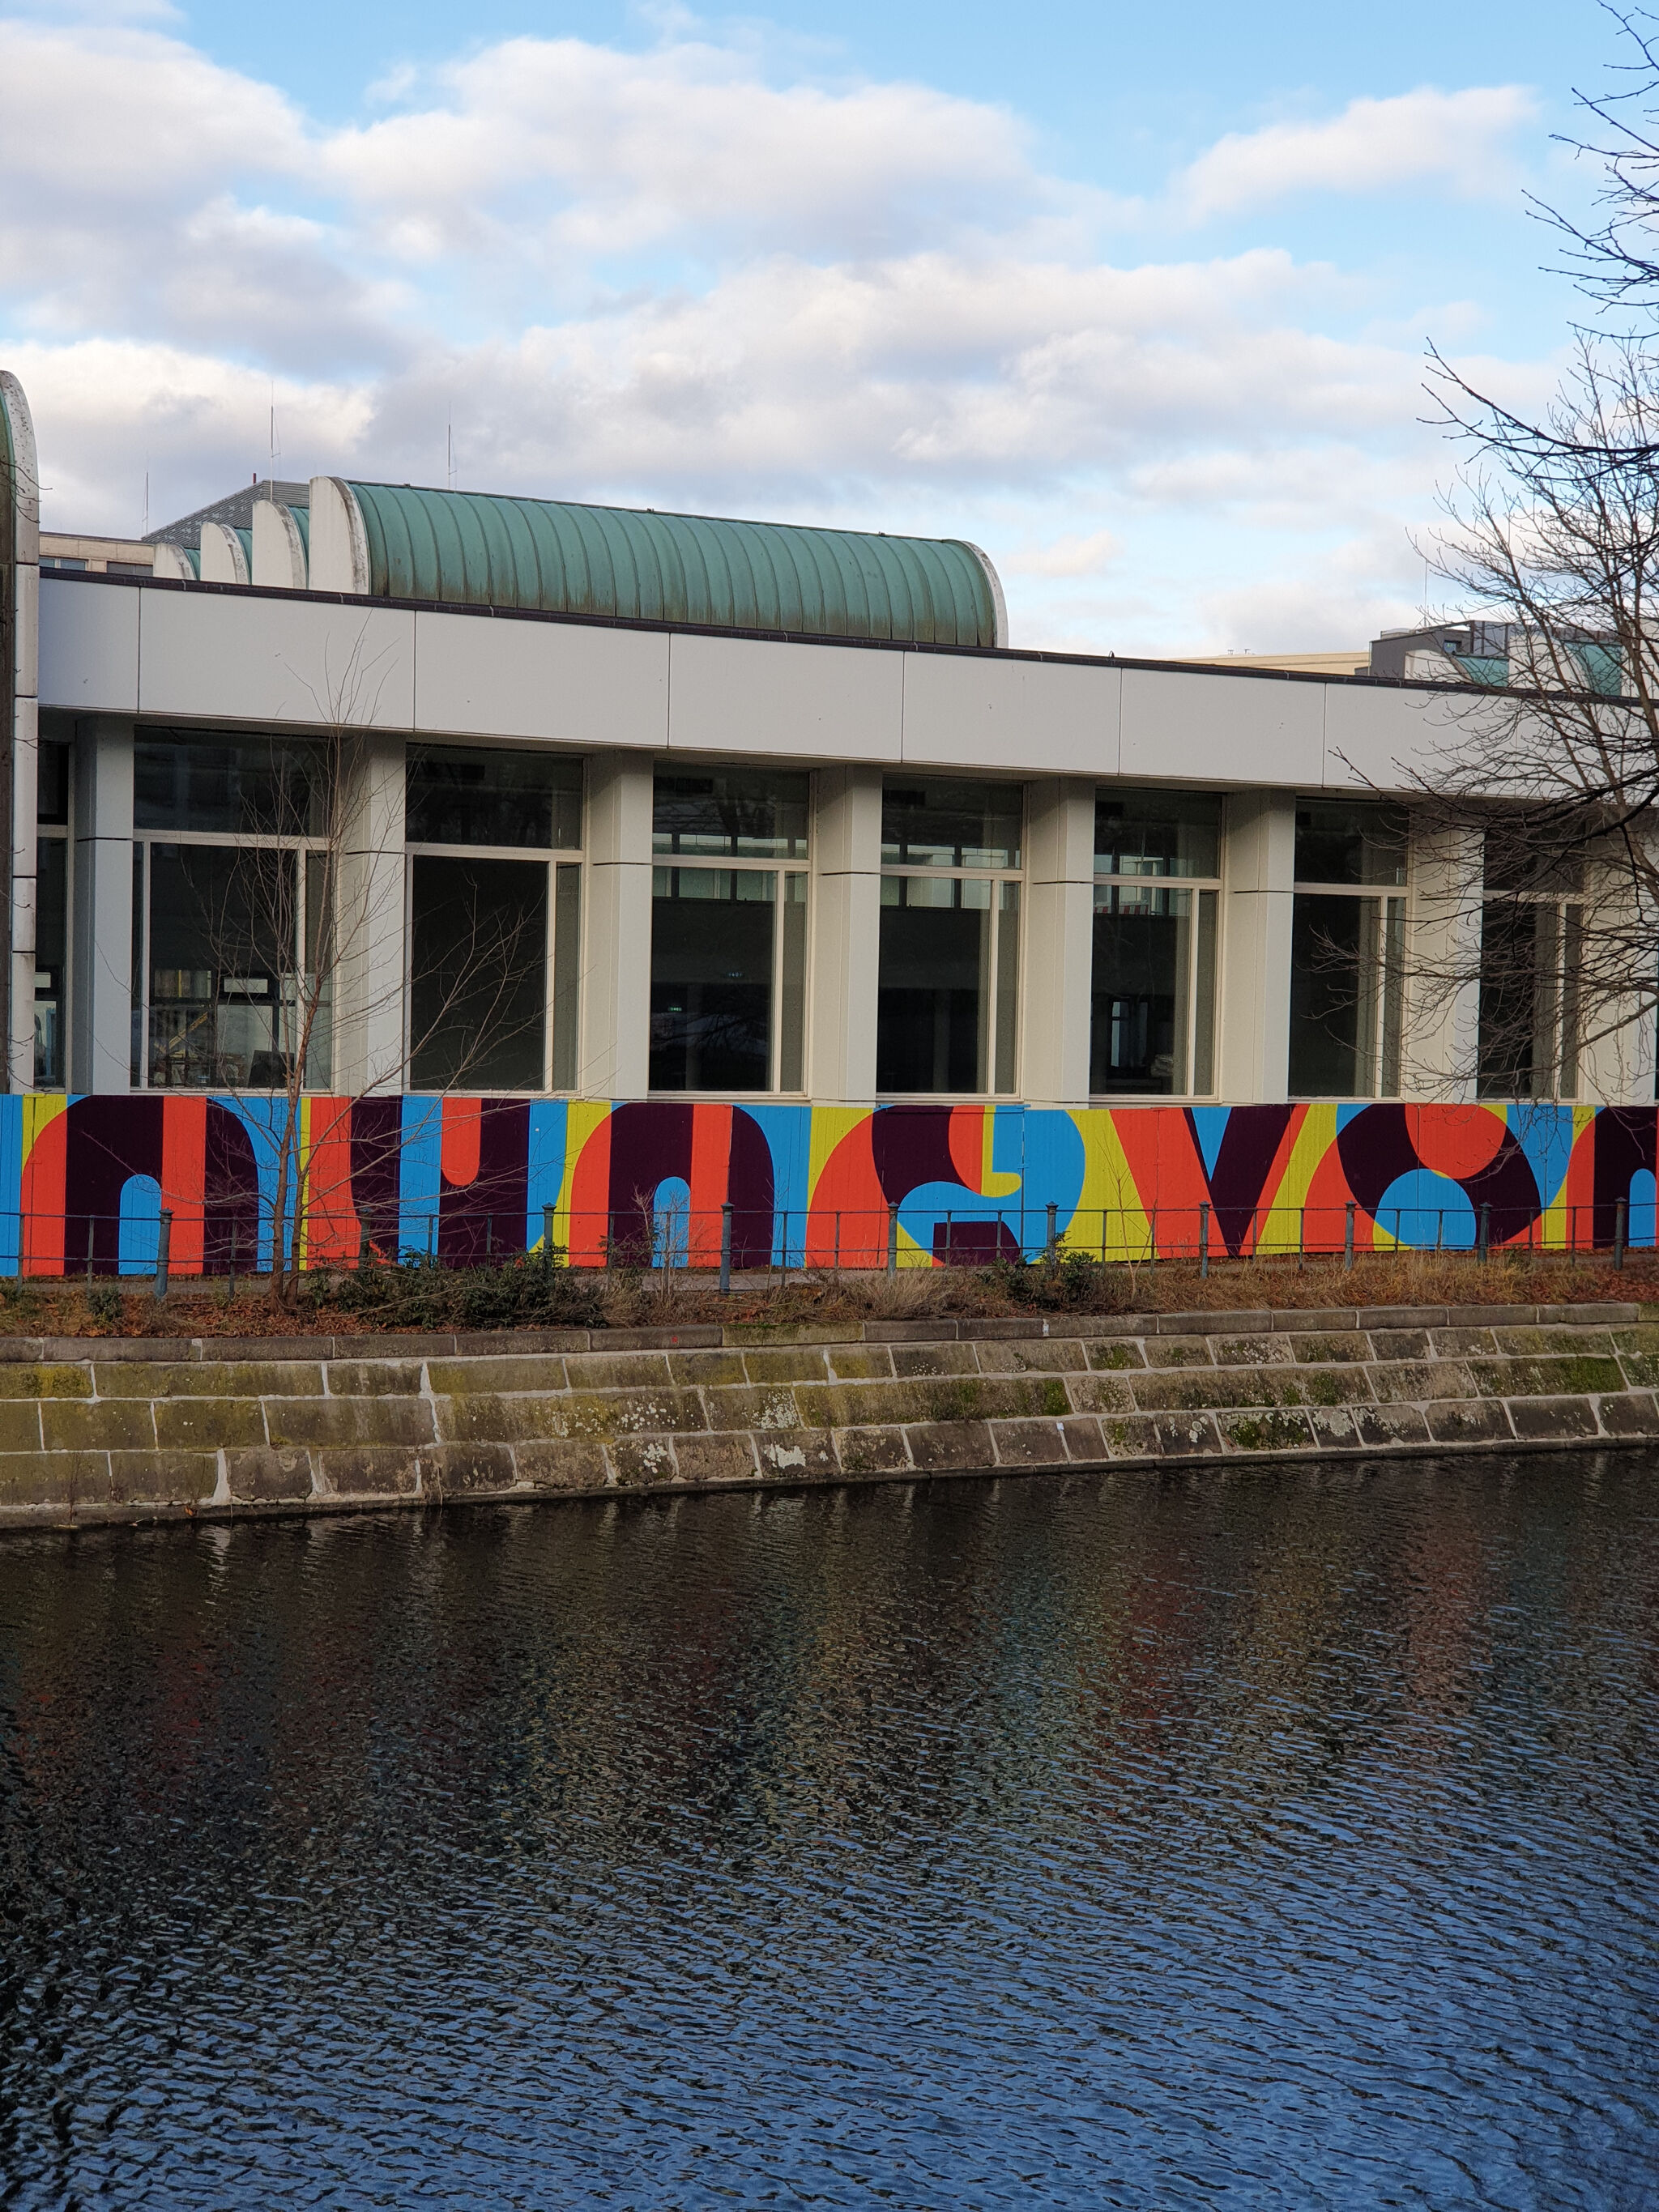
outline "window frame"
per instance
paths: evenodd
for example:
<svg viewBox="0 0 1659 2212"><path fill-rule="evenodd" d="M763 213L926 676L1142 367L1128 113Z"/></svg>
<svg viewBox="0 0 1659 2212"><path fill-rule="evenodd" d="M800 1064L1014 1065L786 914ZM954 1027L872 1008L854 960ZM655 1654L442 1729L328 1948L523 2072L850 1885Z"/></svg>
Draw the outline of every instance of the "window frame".
<svg viewBox="0 0 1659 2212"><path fill-rule="evenodd" d="M1376 908L1376 953L1373 981L1375 998L1370 1048L1372 1087L1365 1092L1304 1092L1291 1086L1288 1080L1291 1037L1287 1036L1287 1097L1294 1103L1353 1103L1396 1101L1404 1097L1405 1024L1405 954L1412 926L1414 842L1410 812L1379 800L1344 801L1324 795L1297 794L1294 807L1350 805L1383 814L1395 811L1404 823L1401 880L1392 884L1335 882L1294 875L1292 878L1291 999L1295 990L1294 954L1297 902L1304 896L1368 901ZM1294 1018L1287 1000L1287 1024Z"/></svg>
<svg viewBox="0 0 1659 2212"><path fill-rule="evenodd" d="M39 961L39 927L40 846L50 842L64 845L64 896L63 981L57 996L59 1036L60 1077L56 1085L42 1084L36 1066L32 1066L30 1091L52 1095L69 1092L70 1004L74 966L76 848L74 748L71 740L42 732L37 743L41 752L50 744L66 754L64 822L58 823L40 820L37 797L35 834L36 848L36 949L33 1005L40 1004L40 973Z"/></svg>
<svg viewBox="0 0 1659 2212"><path fill-rule="evenodd" d="M1217 805L1217 866L1213 875L1179 875L1094 870L1091 879L1090 947L1091 1005L1089 1051L1091 1073L1093 1066L1093 957L1094 895L1103 888L1188 891L1194 900L1188 958L1186 1063L1190 1082L1186 1089L1165 1092L1089 1090L1090 1101L1114 1106L1134 1100L1173 1103L1208 1102L1219 1097L1218 1018L1221 994L1223 893L1227 840L1227 798L1224 793L1170 791L1169 797L1212 799ZM1202 896L1212 898L1209 1061L1211 1081L1207 1090L1194 1089L1190 1080L1198 1070L1199 973L1202 946ZM1095 804L1103 798L1118 800L1162 791L1160 786L1099 783L1095 787Z"/></svg>

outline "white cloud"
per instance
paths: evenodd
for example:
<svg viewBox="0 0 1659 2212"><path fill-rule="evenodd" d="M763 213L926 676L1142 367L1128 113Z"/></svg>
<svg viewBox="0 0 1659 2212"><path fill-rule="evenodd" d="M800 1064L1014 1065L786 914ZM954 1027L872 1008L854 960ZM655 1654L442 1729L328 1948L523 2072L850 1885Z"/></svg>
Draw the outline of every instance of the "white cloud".
<svg viewBox="0 0 1659 2212"><path fill-rule="evenodd" d="M1538 101L1527 88L1508 85L1446 93L1427 87L1388 99L1355 99L1339 116L1322 123L1284 123L1224 137L1192 164L1177 181L1175 198L1192 220L1235 214L1297 192L1369 193L1425 185L1443 187L1467 199L1513 196L1517 177L1510 144L1517 131L1538 119Z"/></svg>
<svg viewBox="0 0 1659 2212"><path fill-rule="evenodd" d="M1120 539L1111 531L1101 530L1088 533L1067 532L1046 544L1004 555L1000 566L1006 574L1066 578L1097 575L1115 563L1122 548Z"/></svg>

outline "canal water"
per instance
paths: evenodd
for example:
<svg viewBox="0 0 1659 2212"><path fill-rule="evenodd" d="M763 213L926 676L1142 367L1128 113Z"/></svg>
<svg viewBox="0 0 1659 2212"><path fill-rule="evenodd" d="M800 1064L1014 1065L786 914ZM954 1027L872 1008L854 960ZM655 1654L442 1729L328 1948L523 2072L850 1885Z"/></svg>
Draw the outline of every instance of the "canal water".
<svg viewBox="0 0 1659 2212"><path fill-rule="evenodd" d="M0 2203L177 2207L1231 2206L1635 2207L1659 2202L1656 1843L1659 1468L1613 1455L1210 1476L1004 1481L16 1537L0 1542Z"/></svg>

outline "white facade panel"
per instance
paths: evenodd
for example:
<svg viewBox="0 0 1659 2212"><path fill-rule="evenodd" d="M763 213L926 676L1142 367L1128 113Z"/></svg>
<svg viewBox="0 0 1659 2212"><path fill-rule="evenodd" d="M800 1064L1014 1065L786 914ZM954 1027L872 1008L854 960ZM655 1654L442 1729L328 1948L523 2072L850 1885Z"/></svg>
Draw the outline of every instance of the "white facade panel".
<svg viewBox="0 0 1659 2212"><path fill-rule="evenodd" d="M672 641L668 745L676 750L897 763L901 759L905 654L892 651L678 635Z"/></svg>
<svg viewBox="0 0 1659 2212"><path fill-rule="evenodd" d="M1325 684L1182 672L1127 668L1122 672L1121 775L1127 778L1318 788L1323 775Z"/></svg>
<svg viewBox="0 0 1659 2212"><path fill-rule="evenodd" d="M139 589L101 585L89 586L46 574L41 579L39 639L39 679L41 706L81 712L134 713L137 706L139 683Z"/></svg>
<svg viewBox="0 0 1659 2212"><path fill-rule="evenodd" d="M1358 686L1332 685L1327 689L1323 782L1331 787L1407 792L1433 775L1436 760L1469 737L1468 718L1490 714L1494 709L1485 698Z"/></svg>
<svg viewBox="0 0 1659 2212"><path fill-rule="evenodd" d="M416 654L414 726L433 734L509 737L576 745L661 750L668 744L669 635L662 633L423 612L414 616Z"/></svg>
<svg viewBox="0 0 1659 2212"><path fill-rule="evenodd" d="M1118 773L1122 672L1116 667L918 653L904 654L903 758L906 763L1070 775L1115 775Z"/></svg>
<svg viewBox="0 0 1659 2212"><path fill-rule="evenodd" d="M353 726L408 730L414 714L414 615L403 611L248 596L153 592L131 595L143 604L139 711L148 715L317 725L340 721Z"/></svg>

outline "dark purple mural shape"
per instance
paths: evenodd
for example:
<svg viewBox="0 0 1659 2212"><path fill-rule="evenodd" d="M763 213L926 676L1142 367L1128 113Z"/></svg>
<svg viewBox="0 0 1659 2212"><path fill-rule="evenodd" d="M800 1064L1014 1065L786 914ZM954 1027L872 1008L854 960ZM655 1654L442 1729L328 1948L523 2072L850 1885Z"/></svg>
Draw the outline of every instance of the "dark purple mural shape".
<svg viewBox="0 0 1659 2212"><path fill-rule="evenodd" d="M457 1187L441 1177L438 1242L439 1257L447 1265L484 1265L505 1256L515 1256L526 1249L530 1114L527 1102L485 1099L479 1107L478 1169L473 1182Z"/></svg>
<svg viewBox="0 0 1659 2212"><path fill-rule="evenodd" d="M1399 1104L1379 1104L1364 1109L1340 1130L1336 1144L1347 1187L1360 1207L1374 1218L1389 1186L1399 1177L1427 1166L1412 1144L1407 1109ZM1465 1176L1451 1177L1468 1196L1478 1222L1483 1206L1490 1206L1490 1237L1493 1244L1522 1236L1544 1210L1533 1169L1514 1133L1505 1128L1497 1152L1485 1166Z"/></svg>
<svg viewBox="0 0 1659 2212"><path fill-rule="evenodd" d="M148 1094L131 1097L88 1096L76 1099L65 1111L64 1267L68 1273L84 1272L89 1256L94 1274L118 1273L121 1201L125 1185L135 1176L163 1182L165 1096ZM204 1156L203 1164L204 1249L208 1273L226 1273L234 1253L242 1268L252 1265L258 1246L258 1173L249 1133L236 1115L211 1099L204 1101Z"/></svg>
<svg viewBox="0 0 1659 2212"><path fill-rule="evenodd" d="M651 1255L656 1193L665 1181L683 1180L693 1192L693 1204L702 1203L693 1173L694 1109L690 1104L635 1103L617 1107L610 1120L609 1237L614 1250L642 1263ZM770 1148L761 1126L740 1108L733 1108L724 1188L732 1204L732 1256L734 1266L754 1267L769 1264L774 1245L775 1182ZM698 1223L700 1238L713 1229L713 1223Z"/></svg>
<svg viewBox="0 0 1659 2212"><path fill-rule="evenodd" d="M352 1102L349 1130L351 1196L361 1237L367 1237L376 1257L390 1260L398 1256L403 1101L396 1096L361 1098Z"/></svg>
<svg viewBox="0 0 1659 2212"><path fill-rule="evenodd" d="M950 1148L951 1109L947 1106L902 1106L880 1109L872 1115L871 1127L872 1158L878 1183L889 1205L902 1205L913 1190L930 1183L961 1184L961 1176Z"/></svg>
<svg viewBox="0 0 1659 2212"><path fill-rule="evenodd" d="M1629 1201L1632 1178L1638 1172L1659 1173L1659 1113L1652 1107L1603 1109L1595 1117L1593 1139L1593 1214L1595 1243L1599 1248L1610 1249L1616 1241L1619 1201Z"/></svg>
<svg viewBox="0 0 1659 2212"><path fill-rule="evenodd" d="M1229 1114L1213 1167L1207 1175L1214 1227L1221 1233L1229 1253L1237 1257L1243 1249L1266 1190L1275 1158L1295 1109L1286 1104L1234 1108ZM1195 1121L1189 1109L1187 1116L1196 1156L1202 1160Z"/></svg>

